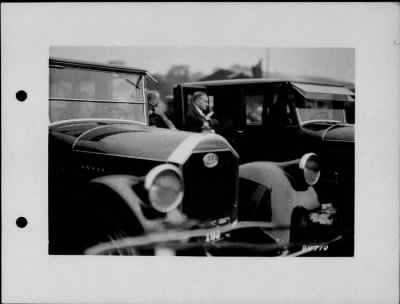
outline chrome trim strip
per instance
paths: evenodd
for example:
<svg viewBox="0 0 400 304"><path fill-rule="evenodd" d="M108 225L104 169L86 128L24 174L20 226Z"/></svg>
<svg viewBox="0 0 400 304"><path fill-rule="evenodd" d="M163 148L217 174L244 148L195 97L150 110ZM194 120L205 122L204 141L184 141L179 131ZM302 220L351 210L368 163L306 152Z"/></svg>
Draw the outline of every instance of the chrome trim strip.
<svg viewBox="0 0 400 304"><path fill-rule="evenodd" d="M78 142L83 137L89 133L95 130L97 130L105 127L109 127L109 125L103 125L93 128L90 129L84 132L79 136L76 138L72 145L72 150L76 149L75 148L75 146Z"/></svg>
<svg viewBox="0 0 400 304"><path fill-rule="evenodd" d="M223 137L219 135L214 134L210 134L213 135L215 137L217 137L225 143L229 148L236 158L239 158L239 154L236 151L227 140ZM217 149L215 150L210 150L210 152L218 151Z"/></svg>
<svg viewBox="0 0 400 304"><path fill-rule="evenodd" d="M74 152L87 153L92 154L103 155L119 157L135 159L136 160L145 160L159 162L165 163L166 161L165 159L161 159L151 158L141 157L129 155L125 155L106 153L99 152L80 150L74 150Z"/></svg>
<svg viewBox="0 0 400 304"><path fill-rule="evenodd" d="M92 99L72 98L65 98L49 97L49 101L63 101L80 102L84 103L85 102L107 103L108 104L137 104L144 105L145 101L146 100L140 101L118 101L110 100L96 99Z"/></svg>
<svg viewBox="0 0 400 304"><path fill-rule="evenodd" d="M204 134L194 134L184 139L180 144L170 155L167 160L169 162L174 162L180 164L184 164L185 161L189 158L193 151L193 149L207 136Z"/></svg>

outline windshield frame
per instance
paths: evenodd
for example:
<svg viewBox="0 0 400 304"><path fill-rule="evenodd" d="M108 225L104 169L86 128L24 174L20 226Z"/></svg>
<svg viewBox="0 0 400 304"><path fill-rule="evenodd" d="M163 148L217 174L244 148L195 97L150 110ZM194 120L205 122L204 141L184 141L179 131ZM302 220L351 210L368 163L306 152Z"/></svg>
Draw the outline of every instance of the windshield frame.
<svg viewBox="0 0 400 304"><path fill-rule="evenodd" d="M148 126L149 121L148 114L148 106L145 89L146 87L145 79L147 74L146 71L138 70L132 68L107 65L74 61L62 60L61 65L59 60L56 58L57 64L53 63L54 59L50 58L49 71L49 122L52 124L60 121L97 119L100 120L113 120L130 121ZM129 76L133 76L137 77L137 81L134 82L128 81L133 87L140 88L140 91L137 100L102 99L86 98L72 98L75 96L69 97L63 97L51 96L50 83L51 85L51 73L56 70L88 71L90 76L92 73L96 73L117 74L121 75L121 79L129 78ZM105 115L100 115L97 117L79 117L79 115L58 119L51 119L51 114L52 104L57 101L76 103L86 103L94 105L98 104L109 105L141 105L141 109L139 109L137 113L141 116L138 119L113 117Z"/></svg>

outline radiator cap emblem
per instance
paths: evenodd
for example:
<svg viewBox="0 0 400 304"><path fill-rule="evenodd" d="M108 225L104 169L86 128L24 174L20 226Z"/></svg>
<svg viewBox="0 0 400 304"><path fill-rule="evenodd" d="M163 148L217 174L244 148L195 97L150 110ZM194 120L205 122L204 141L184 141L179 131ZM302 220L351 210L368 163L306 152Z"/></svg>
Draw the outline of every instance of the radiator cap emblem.
<svg viewBox="0 0 400 304"><path fill-rule="evenodd" d="M213 167L217 166L218 162L219 162L219 158L218 158L217 154L213 153L207 153L203 158L203 162L205 166L205 167L209 168L213 168Z"/></svg>

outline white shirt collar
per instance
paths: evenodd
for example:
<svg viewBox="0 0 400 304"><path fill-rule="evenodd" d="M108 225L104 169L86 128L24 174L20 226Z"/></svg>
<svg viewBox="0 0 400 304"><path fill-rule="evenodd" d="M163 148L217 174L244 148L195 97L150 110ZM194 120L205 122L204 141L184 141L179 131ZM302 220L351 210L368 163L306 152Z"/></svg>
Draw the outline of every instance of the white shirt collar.
<svg viewBox="0 0 400 304"><path fill-rule="evenodd" d="M201 116L206 117L206 116L202 110L198 107L195 105L194 106L197 111Z"/></svg>

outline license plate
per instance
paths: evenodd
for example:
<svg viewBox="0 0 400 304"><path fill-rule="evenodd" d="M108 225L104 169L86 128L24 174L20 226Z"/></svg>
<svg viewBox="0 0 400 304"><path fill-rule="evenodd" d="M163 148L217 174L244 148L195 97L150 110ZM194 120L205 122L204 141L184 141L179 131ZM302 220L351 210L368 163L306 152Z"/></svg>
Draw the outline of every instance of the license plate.
<svg viewBox="0 0 400 304"><path fill-rule="evenodd" d="M221 218L210 222L209 224L215 227L211 228L210 227L206 234L206 237L205 242L211 242L218 241L226 237L229 237L229 233L226 233L222 234L220 228L220 226L222 226L230 223L230 218L228 217L224 217L226 218Z"/></svg>
<svg viewBox="0 0 400 304"><path fill-rule="evenodd" d="M220 240L222 237L221 233L219 229L219 227L215 227L217 228L211 229L206 233L206 242L211 242Z"/></svg>

